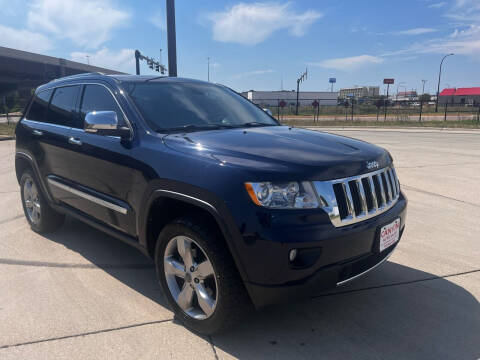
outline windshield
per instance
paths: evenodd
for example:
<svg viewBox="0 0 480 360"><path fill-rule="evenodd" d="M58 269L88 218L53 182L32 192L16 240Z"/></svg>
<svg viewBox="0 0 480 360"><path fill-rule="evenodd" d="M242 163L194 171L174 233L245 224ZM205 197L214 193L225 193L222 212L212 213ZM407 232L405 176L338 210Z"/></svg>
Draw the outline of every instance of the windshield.
<svg viewBox="0 0 480 360"><path fill-rule="evenodd" d="M259 108L246 99L227 88L213 84L190 82L128 82L124 83L124 90L128 93L146 121L157 131L192 131L208 129L215 129L254 126L268 126L279 125L276 121Z"/></svg>

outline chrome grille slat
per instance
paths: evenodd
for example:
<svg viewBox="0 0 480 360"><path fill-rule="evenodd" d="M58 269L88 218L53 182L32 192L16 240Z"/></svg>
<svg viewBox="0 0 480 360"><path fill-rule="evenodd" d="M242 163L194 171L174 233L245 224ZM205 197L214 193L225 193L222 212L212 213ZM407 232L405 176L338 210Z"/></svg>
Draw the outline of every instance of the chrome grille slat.
<svg viewBox="0 0 480 360"><path fill-rule="evenodd" d="M397 190L397 194L401 193L400 192L400 186L396 172L395 168L392 167L392 171L394 176L394 180L396 185Z"/></svg>
<svg viewBox="0 0 480 360"><path fill-rule="evenodd" d="M383 184L383 180L381 174L382 173L380 173L376 175L377 180L379 184L381 196L381 201L382 203L380 207L381 208L385 207L387 205L386 201L386 197L385 190Z"/></svg>
<svg viewBox="0 0 480 360"><path fill-rule="evenodd" d="M350 188L348 182L343 182L342 184L343 192L344 190L346 201L347 199L347 204L348 216L350 216L354 218L356 217L355 212L353 200Z"/></svg>
<svg viewBox="0 0 480 360"><path fill-rule="evenodd" d="M366 197L363 185L361 179L361 178L355 181L360 197L361 206L362 210L359 216L363 216L368 213L366 198Z"/></svg>
<svg viewBox="0 0 480 360"><path fill-rule="evenodd" d="M373 207L372 211L377 211L379 207L376 194L375 187L372 176L368 176L368 180L370 185L372 200L373 198L373 203L374 209Z"/></svg>
<svg viewBox="0 0 480 360"><path fill-rule="evenodd" d="M393 166L392 166L372 172L347 178L327 181L313 181L317 193L328 206L322 207L329 215L332 224L336 227L348 225L369 219L378 215L390 209L398 200L400 196L400 187L396 172ZM347 211L340 214L339 206L343 206ZM338 199L333 189L333 185L337 186L338 194Z"/></svg>
<svg viewBox="0 0 480 360"><path fill-rule="evenodd" d="M385 178L385 181L387 185L388 201L389 204L393 199L392 194L392 188L391 183L389 179L388 172L388 170L384 172L382 176Z"/></svg>
<svg viewBox="0 0 480 360"><path fill-rule="evenodd" d="M387 170L387 173L389 177L389 180L392 186L392 194L393 198L396 198L397 196L397 192L396 183L393 176L393 172L391 168Z"/></svg>

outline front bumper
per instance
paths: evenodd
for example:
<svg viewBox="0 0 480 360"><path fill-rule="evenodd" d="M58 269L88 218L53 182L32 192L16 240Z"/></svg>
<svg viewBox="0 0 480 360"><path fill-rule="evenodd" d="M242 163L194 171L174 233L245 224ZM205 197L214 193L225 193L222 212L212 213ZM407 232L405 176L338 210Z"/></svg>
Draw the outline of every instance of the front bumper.
<svg viewBox="0 0 480 360"><path fill-rule="evenodd" d="M407 200L402 193L397 203L386 212L368 220L345 227L335 228L327 217L313 212L300 214L286 213L277 213L266 220L261 212L255 216L261 220L252 233L246 227L243 232L242 261L248 273L248 280L245 284L255 306L260 307L279 302L287 302L306 297L323 290L336 287L354 279L372 270L388 258L398 243L380 253L378 249L379 229L400 217L401 223L400 238L404 230L406 215ZM288 261L288 252L294 248L308 253L306 266L296 266Z"/></svg>

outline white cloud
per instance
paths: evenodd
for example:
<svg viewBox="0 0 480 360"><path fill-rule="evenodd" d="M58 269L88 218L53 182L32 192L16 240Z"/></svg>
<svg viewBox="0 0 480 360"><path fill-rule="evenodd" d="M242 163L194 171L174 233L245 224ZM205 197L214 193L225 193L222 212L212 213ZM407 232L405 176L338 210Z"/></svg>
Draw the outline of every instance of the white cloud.
<svg viewBox="0 0 480 360"><path fill-rule="evenodd" d="M162 12L158 11L149 18L150 23L152 24L159 29L163 31L167 30L166 29L166 20Z"/></svg>
<svg viewBox="0 0 480 360"><path fill-rule="evenodd" d="M430 33L435 32L438 30L431 28L412 28L414 29L410 29L401 31L394 32L391 34L398 35L418 35Z"/></svg>
<svg viewBox="0 0 480 360"><path fill-rule="evenodd" d="M246 45L254 45L263 42L275 32L281 29L289 29L290 33L296 36L303 36L310 25L323 16L321 13L313 10L308 10L302 13L295 12L290 3L283 4L267 2L259 2L255 3L240 3L223 11L211 13L206 17L213 23L213 38L218 41L238 43Z"/></svg>
<svg viewBox="0 0 480 360"><path fill-rule="evenodd" d="M110 50L106 48L103 48L93 53L87 52L73 52L69 55L71 60L83 63L87 63L87 55L89 58L90 65L102 67L127 73L133 73L135 70L135 66L134 49L123 49L116 51Z"/></svg>
<svg viewBox="0 0 480 360"><path fill-rule="evenodd" d="M20 29L16 29L0 25L0 46L8 47L31 52L44 52L49 50L53 48L51 41L45 36L41 34L27 30Z"/></svg>
<svg viewBox="0 0 480 360"><path fill-rule="evenodd" d="M232 79L238 79L252 76L261 75L265 74L274 73L275 71L271 69L267 69L263 70L255 70L242 73L232 76Z"/></svg>
<svg viewBox="0 0 480 360"><path fill-rule="evenodd" d="M438 2L440 3L435 3L428 5L428 8L441 8L443 7L448 3L444 2Z"/></svg>
<svg viewBox="0 0 480 360"><path fill-rule="evenodd" d="M96 48L105 42L110 39L113 30L125 24L128 20L130 16L127 12L114 7L109 0L33 0L30 6L27 17L28 24L30 29L50 33L60 38L70 39L78 45L88 48Z"/></svg>
<svg viewBox="0 0 480 360"><path fill-rule="evenodd" d="M360 55L358 56L329 59L314 63L309 63L308 65L344 71L349 71L356 70L363 67L374 64L380 64L385 60L381 57L369 55Z"/></svg>

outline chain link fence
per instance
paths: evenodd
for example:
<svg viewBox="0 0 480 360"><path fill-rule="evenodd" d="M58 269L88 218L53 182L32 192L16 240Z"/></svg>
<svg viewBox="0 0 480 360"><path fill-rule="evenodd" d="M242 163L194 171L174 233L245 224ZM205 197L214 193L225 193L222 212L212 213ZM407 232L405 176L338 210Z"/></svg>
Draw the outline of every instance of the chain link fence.
<svg viewBox="0 0 480 360"><path fill-rule="evenodd" d="M295 123L304 124L339 123L393 123L415 123L422 122L426 123L445 122L470 123L475 126L480 125L480 103L468 104L439 104L437 113L435 111L435 102L404 101L400 103L389 101L380 100L368 102L361 102L354 100L339 101L336 105L331 105L331 99L303 99L296 114L296 102L290 100L272 99L264 99L258 105L265 109L269 109L279 121L294 125ZM329 102L330 105L322 105Z"/></svg>

